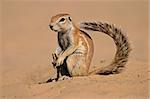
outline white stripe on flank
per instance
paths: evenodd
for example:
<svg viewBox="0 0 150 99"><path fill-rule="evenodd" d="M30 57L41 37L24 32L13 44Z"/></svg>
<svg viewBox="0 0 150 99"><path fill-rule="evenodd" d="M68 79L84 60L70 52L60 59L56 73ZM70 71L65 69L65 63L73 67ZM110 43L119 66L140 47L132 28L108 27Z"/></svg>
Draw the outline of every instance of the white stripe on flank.
<svg viewBox="0 0 150 99"><path fill-rule="evenodd" d="M89 48L90 48L87 40L83 34L81 34L81 35L86 43L86 44L88 48L87 49L88 51L87 52L89 53ZM89 56L88 54L87 56Z"/></svg>

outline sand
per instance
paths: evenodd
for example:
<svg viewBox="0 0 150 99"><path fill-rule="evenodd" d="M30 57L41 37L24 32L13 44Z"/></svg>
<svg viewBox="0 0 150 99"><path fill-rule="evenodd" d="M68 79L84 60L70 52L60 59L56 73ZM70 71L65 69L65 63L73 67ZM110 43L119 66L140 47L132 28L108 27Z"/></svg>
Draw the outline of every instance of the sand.
<svg viewBox="0 0 150 99"><path fill-rule="evenodd" d="M2 53L0 58L1 62L0 67L0 73L1 77L0 82L0 99L148 99L149 79L148 74L150 71L148 68L148 0L125 0L119 1L120 0L79 1L50 1L46 0L42 1L8 0L3 0L1 3L1 31L1 40L0 52ZM82 21L92 20L105 21L121 26L128 36L131 44L132 50L129 60L123 72L119 74L105 76L101 75L97 75L81 77L74 77L68 80L66 80L44 84L38 84L39 82L47 80L50 77L55 73L51 63L51 53L55 50L56 46L56 38L57 34L51 31L48 26L51 16L62 12L66 12L71 14L73 18L73 21L77 24ZM89 32L94 41L95 49L94 57L91 66L90 70L96 67L108 65L111 61L115 53L115 46L112 40L106 35L99 33L95 33Z"/></svg>

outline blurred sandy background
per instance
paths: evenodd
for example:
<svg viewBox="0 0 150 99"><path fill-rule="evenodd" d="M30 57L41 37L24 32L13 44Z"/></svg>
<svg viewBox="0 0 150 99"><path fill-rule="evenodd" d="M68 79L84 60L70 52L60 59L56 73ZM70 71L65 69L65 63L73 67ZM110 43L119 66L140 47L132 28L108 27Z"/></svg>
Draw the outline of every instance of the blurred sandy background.
<svg viewBox="0 0 150 99"><path fill-rule="evenodd" d="M17 0L2 0L1 3L1 37L1 58L2 62L0 65L1 69L0 74L1 72L0 88L1 94L0 99L101 99L99 98L108 99L111 97L113 99L148 99L148 71L148 49L148 0L94 0L82 1L56 0L42 0L33 1ZM62 12L66 12L72 15L74 22L78 25L82 21L96 20L99 21L106 21L110 23L114 23L117 25L122 27L127 34L129 38L131 44L132 50L129 61L126 67L125 71L117 75L102 76L77 77L70 80L63 81L56 83L50 83L42 85L36 84L39 82L45 80L54 74L54 70L51 64L51 53L55 50L56 46L56 33L52 32L48 27L51 16ZM92 37L94 41L95 47L95 52L93 60L91 69L97 66L105 66L109 64L115 53L115 46L112 40L106 35L99 33L89 33Z"/></svg>

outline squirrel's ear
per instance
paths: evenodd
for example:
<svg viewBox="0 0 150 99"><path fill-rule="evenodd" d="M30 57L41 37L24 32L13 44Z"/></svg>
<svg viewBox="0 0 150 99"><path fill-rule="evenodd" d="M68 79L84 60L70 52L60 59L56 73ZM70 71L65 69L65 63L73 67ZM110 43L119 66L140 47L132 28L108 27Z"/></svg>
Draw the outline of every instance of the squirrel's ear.
<svg viewBox="0 0 150 99"><path fill-rule="evenodd" d="M68 17L69 20L72 21L71 17Z"/></svg>

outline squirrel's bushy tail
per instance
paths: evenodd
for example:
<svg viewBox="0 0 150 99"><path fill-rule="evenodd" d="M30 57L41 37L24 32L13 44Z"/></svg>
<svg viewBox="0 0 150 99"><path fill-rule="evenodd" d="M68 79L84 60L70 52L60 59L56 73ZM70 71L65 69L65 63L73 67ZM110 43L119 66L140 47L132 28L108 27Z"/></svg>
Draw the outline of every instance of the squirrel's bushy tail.
<svg viewBox="0 0 150 99"><path fill-rule="evenodd" d="M128 41L128 38L123 34L121 29L116 27L114 24L111 24L99 22L83 22L80 27L86 30L98 31L106 34L110 36L114 41L116 45L116 50L117 48L115 56L111 64L107 66L104 68L99 68L89 73L92 74L103 74L105 75L110 74L119 73L125 65L127 63L129 54L131 50L130 45Z"/></svg>

